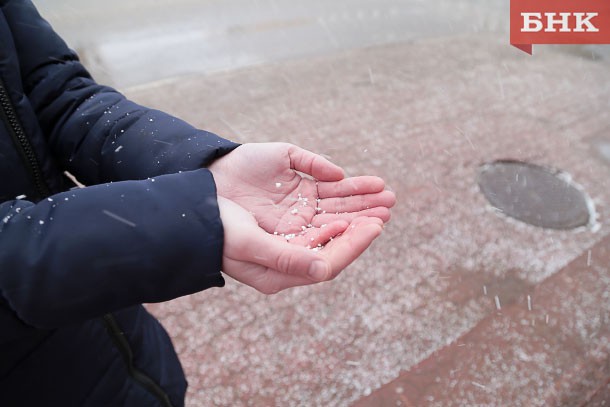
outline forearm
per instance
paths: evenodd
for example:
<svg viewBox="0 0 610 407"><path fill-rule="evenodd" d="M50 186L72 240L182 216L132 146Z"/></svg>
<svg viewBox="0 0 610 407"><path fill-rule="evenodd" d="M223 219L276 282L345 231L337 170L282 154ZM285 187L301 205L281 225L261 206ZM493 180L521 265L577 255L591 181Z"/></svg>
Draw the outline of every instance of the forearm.
<svg viewBox="0 0 610 407"><path fill-rule="evenodd" d="M215 189L209 171L200 170L187 173L163 176L145 181L131 181L95 186L56 195L35 205L24 201L15 201L0 205L0 271L0 293L12 310L27 324L46 328L83 320L139 303L163 301L224 284L220 271L222 259L223 231L218 211Z"/></svg>

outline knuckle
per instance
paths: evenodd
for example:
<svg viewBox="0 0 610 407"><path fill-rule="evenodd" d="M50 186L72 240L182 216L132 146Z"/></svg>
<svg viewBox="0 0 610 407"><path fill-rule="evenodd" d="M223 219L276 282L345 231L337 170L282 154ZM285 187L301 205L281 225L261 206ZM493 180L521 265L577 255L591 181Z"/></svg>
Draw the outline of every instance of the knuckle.
<svg viewBox="0 0 610 407"><path fill-rule="evenodd" d="M336 212L341 213L345 213L346 211L346 204L345 199L338 199L336 207Z"/></svg>
<svg viewBox="0 0 610 407"><path fill-rule="evenodd" d="M366 209L370 209L370 205L367 205L367 201L364 195L360 195L358 199L359 203L359 208Z"/></svg>
<svg viewBox="0 0 610 407"><path fill-rule="evenodd" d="M293 273L294 263L295 263L292 255L284 250L278 257L276 263L276 270L286 273Z"/></svg>

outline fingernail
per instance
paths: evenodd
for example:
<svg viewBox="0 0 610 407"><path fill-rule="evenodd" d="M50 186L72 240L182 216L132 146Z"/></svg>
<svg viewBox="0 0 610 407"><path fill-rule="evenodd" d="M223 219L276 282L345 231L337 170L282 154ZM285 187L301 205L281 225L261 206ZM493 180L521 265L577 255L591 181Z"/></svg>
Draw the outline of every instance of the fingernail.
<svg viewBox="0 0 610 407"><path fill-rule="evenodd" d="M327 279L328 273L328 269L327 264L323 261L317 260L312 263L309 268L308 273L309 277L316 281L323 281Z"/></svg>

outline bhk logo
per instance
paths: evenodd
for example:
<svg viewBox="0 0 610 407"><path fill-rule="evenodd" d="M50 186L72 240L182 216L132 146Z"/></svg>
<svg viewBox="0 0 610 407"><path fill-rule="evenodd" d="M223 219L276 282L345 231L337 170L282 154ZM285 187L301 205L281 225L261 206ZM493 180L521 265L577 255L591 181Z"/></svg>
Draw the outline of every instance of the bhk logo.
<svg viewBox="0 0 610 407"><path fill-rule="evenodd" d="M512 45L532 55L532 44L610 44L610 0L510 0L510 41Z"/></svg>

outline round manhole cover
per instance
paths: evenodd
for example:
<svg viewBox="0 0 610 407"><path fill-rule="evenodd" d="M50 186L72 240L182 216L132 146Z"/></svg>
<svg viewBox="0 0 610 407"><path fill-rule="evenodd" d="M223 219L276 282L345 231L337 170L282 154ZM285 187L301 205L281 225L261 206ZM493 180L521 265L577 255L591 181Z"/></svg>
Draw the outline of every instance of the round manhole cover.
<svg viewBox="0 0 610 407"><path fill-rule="evenodd" d="M545 228L560 229L570 229L587 225L590 219L590 212L585 195L571 183L566 176L543 167L522 162L514 161L497 161L493 163L483 165L480 169L478 182L482 192L492 205L507 215L532 225Z"/></svg>

